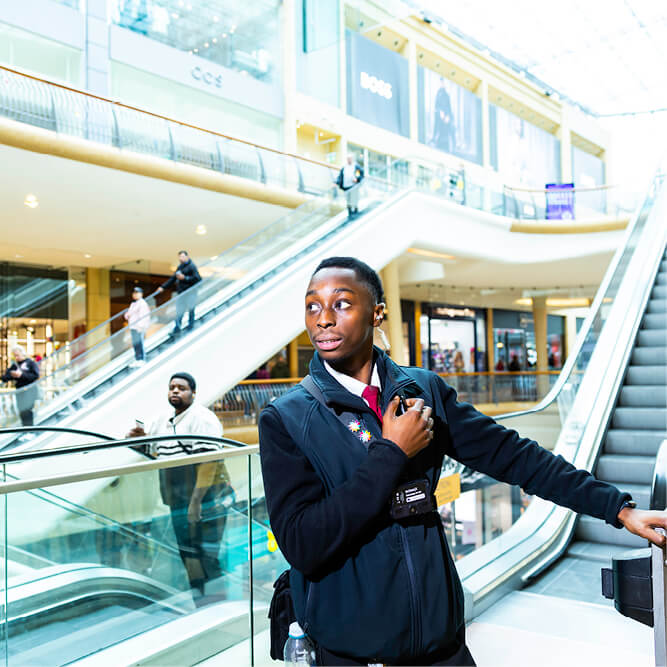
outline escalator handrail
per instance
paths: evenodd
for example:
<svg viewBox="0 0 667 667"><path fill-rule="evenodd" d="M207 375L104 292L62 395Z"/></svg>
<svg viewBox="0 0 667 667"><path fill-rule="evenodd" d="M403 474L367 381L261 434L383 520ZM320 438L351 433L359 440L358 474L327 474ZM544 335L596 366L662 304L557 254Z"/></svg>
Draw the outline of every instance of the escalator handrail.
<svg viewBox="0 0 667 667"><path fill-rule="evenodd" d="M504 414L494 417L497 421L541 412L554 403L575 368L580 355L598 313L603 303L608 290L623 256L627 249L627 243L635 228L648 201L655 202L655 197L647 197L632 217L624 232L624 236L609 265L583 324L576 338L574 348L568 356L558 378L551 389L537 405L527 409ZM660 179L659 174L653 181L654 188Z"/></svg>
<svg viewBox="0 0 667 667"><path fill-rule="evenodd" d="M650 500L650 510L664 511L667 507L667 440L664 440L661 444L658 451L654 468Z"/></svg>
<svg viewBox="0 0 667 667"><path fill-rule="evenodd" d="M0 454L0 464L14 463L52 456L81 453L124 447L137 447L153 443L174 440L203 442L221 445L224 450L229 447L238 448L248 448L247 444L229 438L197 434L169 434L167 435L149 435L133 438L115 439L103 436L106 440L102 442L94 442L71 446L24 451L15 453ZM80 433L77 429L59 429L55 427L34 427L32 430L57 431ZM29 426L17 429L0 429L0 433L21 430L31 430ZM190 455L186 454L182 457L170 457L170 460L176 460L187 459Z"/></svg>

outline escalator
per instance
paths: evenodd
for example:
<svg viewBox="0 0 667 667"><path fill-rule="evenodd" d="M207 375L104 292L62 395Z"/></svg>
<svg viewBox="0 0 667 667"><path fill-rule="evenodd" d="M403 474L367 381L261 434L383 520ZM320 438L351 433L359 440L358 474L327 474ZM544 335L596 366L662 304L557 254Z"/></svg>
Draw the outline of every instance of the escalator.
<svg viewBox="0 0 667 667"><path fill-rule="evenodd" d="M667 321L666 304L667 256L667 199L661 174L657 176L645 201L627 229L625 239L611 263L571 353L553 389L536 408L497 419L528 438L557 408L558 422L551 428L555 454L632 494L640 507L648 507L656 451L667 434ZM571 610L581 617L598 609L612 611L600 591L600 568L609 566L612 556L626 549L645 546L645 541L587 516L580 515L537 498L523 499L511 522L456 563L466 592L466 618L481 619L484 623L502 626L535 631L540 607L545 619L567 612L567 604L585 606ZM508 487L504 497L516 496ZM481 514L495 509L482 507ZM492 498L503 497L498 491Z"/></svg>
<svg viewBox="0 0 667 667"><path fill-rule="evenodd" d="M7 574L5 644L0 641L0 654L4 647L10 664L68 664L179 621L179 628L196 628L201 619L210 623L213 604L216 627L221 631L215 642L218 651L238 643L247 625L247 599L250 587L258 610L257 628L262 630L272 582L285 565L282 556L267 549L267 512L262 494L253 495L252 514L248 517L248 478L244 489L242 476L233 478L239 492L231 504L217 507L226 516L223 540L218 547L222 575L209 583L216 594L208 602L189 587L168 514L160 504L154 473L142 475L142 488L152 488L152 499L148 504L137 496L136 501L144 508L137 513L122 505L112 491L95 511L70 501L65 487L32 489L1 497L7 503L5 547L1 549ZM20 527L20 516L47 514L56 506L60 520L41 536ZM122 488L128 494L133 475L113 477L110 489ZM252 554L255 577L248 579L248 525L252 525ZM17 469L16 461L5 464L5 481L20 481L11 472ZM122 522L100 512L100 508L123 517ZM97 446L117 448L116 444L106 442Z"/></svg>
<svg viewBox="0 0 667 667"><path fill-rule="evenodd" d="M554 427L555 451L581 468L596 469L603 478L610 466L604 457L631 456L623 461L612 458L625 471L644 466L652 451L647 443L660 437L662 422L651 420L647 412L635 412L631 419L627 410L660 410L652 415L659 420L665 409L639 406L637 402L656 401L658 381L664 375L665 357L658 344L661 335L649 332L664 329L665 317L662 307L665 261L667 201L659 179L627 231L624 242L610 266L571 354L554 388L537 408L498 419L525 435L546 416L551 424L556 413L559 421ZM469 619L481 615L518 588L538 584L556 568L585 552L602 559L602 550L617 548L605 533L595 543L609 547L589 547L594 541L583 520L569 511L534 498L502 535L490 530L488 541L457 561L466 596L466 609ZM113 504L115 484L109 484L110 473L97 475L105 494L75 493L71 483L56 489L60 498L71 504L76 496L98 503L100 497ZM249 587L268 600L277 562L266 548L268 568L261 584L255 582ZM630 486L641 504L645 490L641 476L612 480ZM192 632L192 613L185 618L176 619L135 638L144 641L156 631L187 621ZM51 456L52 467L71 472L79 463L52 464L59 457ZM106 460L113 470L123 470L117 452ZM39 471L25 463L17 476L23 478ZM228 647L247 638L247 634L237 633L229 640ZM267 526L262 524L256 543L267 541ZM8 510L24 504L9 496ZM240 506L238 517L243 524L249 519ZM133 474L117 473L124 478L133 478L134 464L126 469ZM20 515L16 509L8 515L16 524ZM445 473L451 473L454 462L447 462ZM14 547L25 549L25 542L15 541ZM139 489L146 485L136 482L130 488ZM98 465L99 458L89 460L90 465ZM627 389L638 386L652 388L639 390ZM253 489L252 498L262 497ZM118 642L116 648L132 641ZM242 569L235 572L243 580ZM595 582L599 581L599 562Z"/></svg>
<svg viewBox="0 0 667 667"><path fill-rule="evenodd" d="M625 375L594 472L597 478L606 481L631 494L640 509L649 509L653 474L657 454L661 443L667 436L667 251L662 258L630 357ZM612 556L629 549L646 547L646 541L625 531L617 530L598 519L582 515L578 520L574 538L564 557L525 590L547 595L553 595L591 602L606 603L600 592L599 575L600 567L609 567Z"/></svg>

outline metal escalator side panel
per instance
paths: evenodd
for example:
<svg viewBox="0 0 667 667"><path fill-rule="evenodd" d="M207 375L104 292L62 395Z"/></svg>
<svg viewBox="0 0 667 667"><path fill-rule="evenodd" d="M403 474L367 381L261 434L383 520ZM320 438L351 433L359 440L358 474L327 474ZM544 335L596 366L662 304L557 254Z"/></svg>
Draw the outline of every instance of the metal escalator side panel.
<svg viewBox="0 0 667 667"><path fill-rule="evenodd" d="M578 341L578 352L591 356L579 376L571 406L567 411L554 453L561 454L580 468L591 470L596 462L625 372L667 239L664 221L667 212L665 191L663 187L656 200L650 207L644 220L636 217L643 224L635 236L631 227L626 235L625 246L619 249L596 298L596 310L592 309L587 322L594 345L584 350L585 341ZM459 561L457 565L464 584L474 601L473 616L504 589L516 587L546 566L562 553L572 538L575 515L569 511L535 499L519 520L505 534ZM535 414L554 401L567 384L567 377L558 382L548 397L531 413ZM576 372L578 359L570 359L568 372Z"/></svg>

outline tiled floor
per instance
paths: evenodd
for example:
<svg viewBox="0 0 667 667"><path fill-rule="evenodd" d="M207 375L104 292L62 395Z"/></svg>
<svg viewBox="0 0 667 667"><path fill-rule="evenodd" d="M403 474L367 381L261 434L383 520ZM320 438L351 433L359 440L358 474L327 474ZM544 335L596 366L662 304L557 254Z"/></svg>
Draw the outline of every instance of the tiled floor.
<svg viewBox="0 0 667 667"><path fill-rule="evenodd" d="M520 591L511 593L471 623L467 631L467 642L479 667L552 667L561 666L648 667L653 664L653 629L619 615L613 607Z"/></svg>

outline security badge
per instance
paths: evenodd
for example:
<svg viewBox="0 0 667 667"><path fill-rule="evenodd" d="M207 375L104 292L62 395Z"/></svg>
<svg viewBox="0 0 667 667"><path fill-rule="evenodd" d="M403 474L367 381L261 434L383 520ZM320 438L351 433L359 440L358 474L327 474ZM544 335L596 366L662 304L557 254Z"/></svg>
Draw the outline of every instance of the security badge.
<svg viewBox="0 0 667 667"><path fill-rule="evenodd" d="M394 492L392 496L390 514L392 519L402 519L432 512L436 509L435 499L431 491L429 480L425 479L411 481L398 487Z"/></svg>

